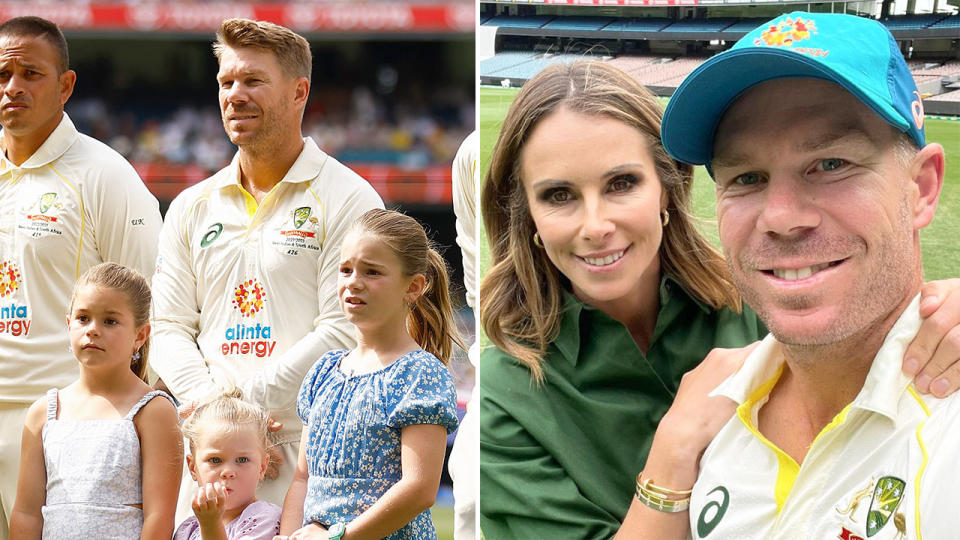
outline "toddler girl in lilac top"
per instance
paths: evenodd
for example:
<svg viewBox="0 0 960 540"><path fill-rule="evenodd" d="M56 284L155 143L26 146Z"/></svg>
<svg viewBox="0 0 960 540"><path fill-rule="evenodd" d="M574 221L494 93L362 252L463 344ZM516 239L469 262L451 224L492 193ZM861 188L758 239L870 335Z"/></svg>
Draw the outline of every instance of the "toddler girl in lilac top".
<svg viewBox="0 0 960 540"><path fill-rule="evenodd" d="M239 390L234 390L198 406L183 424L182 430L190 445L190 452L187 456L188 469L199 488L191 503L195 516L184 521L176 531L174 540L220 539L225 537L231 540L271 540L279 531L280 508L272 503L257 500L255 496L257 485L264 478L270 459L268 440L268 415L260 406L241 400Z"/></svg>

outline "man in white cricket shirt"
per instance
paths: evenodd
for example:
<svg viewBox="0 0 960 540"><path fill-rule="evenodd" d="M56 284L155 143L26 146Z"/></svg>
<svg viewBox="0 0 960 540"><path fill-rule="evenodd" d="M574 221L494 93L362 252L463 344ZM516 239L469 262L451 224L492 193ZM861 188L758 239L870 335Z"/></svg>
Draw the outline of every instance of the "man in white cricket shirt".
<svg viewBox="0 0 960 540"><path fill-rule="evenodd" d="M280 25L232 18L222 23L213 48L219 62L219 99L224 129L239 150L230 164L212 177L184 191L172 203L163 227L154 287L154 369L181 402L199 402L224 386L239 386L247 399L263 405L281 425L277 449L284 459L277 477L262 482L256 497L281 505L295 468L302 426L296 414L295 401L304 374L327 350L353 347L353 332L339 308L336 295L339 247L345 232L362 212L384 205L369 183L319 149L312 139L301 137L301 120L310 89L311 55L307 40ZM191 515L190 502L196 483L185 473L177 516L178 522Z"/></svg>
<svg viewBox="0 0 960 540"><path fill-rule="evenodd" d="M918 298L922 277L919 233L933 218L944 177L944 151L939 144L925 144L922 101L894 38L878 21L852 16L796 12L779 17L748 34L732 49L709 60L688 77L672 98L663 120L664 146L677 160L707 165L716 183L720 237L737 286L772 332L748 358L742 368L716 390L740 403L736 414L706 449L688 513L693 537L709 539L955 539L957 458L960 454L960 396L941 399L919 393L900 367L902 355L920 325Z"/></svg>
<svg viewBox="0 0 960 540"><path fill-rule="evenodd" d="M70 350L65 321L75 280L90 267L105 261L119 262L148 276L152 273L161 221L158 203L130 164L108 146L78 132L63 108L73 92L77 74L69 68L67 42L57 26L43 18L29 16L12 18L0 26L0 147L4 151L0 159L0 504L0 540L8 537L7 527L16 494L23 422L28 406L50 388L66 386L78 378L77 363Z"/></svg>
<svg viewBox="0 0 960 540"><path fill-rule="evenodd" d="M476 496L479 486L479 427L477 419L478 410L475 404L477 393L472 393L464 416L460 424L448 462L448 469L453 483L454 505L454 536L456 540L472 540L477 538L476 507ZM478 134L474 131L462 142L454 159L452 169L452 184L454 212L456 216L457 244L461 247L467 305L475 309L477 285L476 244L477 234L476 225L477 175ZM478 343L474 342L469 346L468 357L475 369L480 352Z"/></svg>

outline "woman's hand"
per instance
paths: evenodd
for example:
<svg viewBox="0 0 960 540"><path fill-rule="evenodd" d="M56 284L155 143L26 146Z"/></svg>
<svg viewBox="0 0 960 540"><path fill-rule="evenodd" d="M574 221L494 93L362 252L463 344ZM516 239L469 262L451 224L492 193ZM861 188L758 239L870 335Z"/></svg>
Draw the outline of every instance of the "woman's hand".
<svg viewBox="0 0 960 540"><path fill-rule="evenodd" d="M747 356L760 342L756 342L744 348L732 349L715 349L695 368L683 376L676 398L658 426L646 468L647 476L659 484L676 489L689 489L696 478L699 457L720 430L732 416L737 405L725 396L708 397L709 393L739 368ZM659 462L669 465L673 472L656 475L651 467Z"/></svg>
<svg viewBox="0 0 960 540"><path fill-rule="evenodd" d="M915 386L922 393L931 393L937 397L944 397L956 391L960 385L960 292L952 294L960 288L960 279L948 279L925 284L921 290L920 313L924 320L917 335L906 351L903 360L903 372L908 375L915 376Z"/></svg>

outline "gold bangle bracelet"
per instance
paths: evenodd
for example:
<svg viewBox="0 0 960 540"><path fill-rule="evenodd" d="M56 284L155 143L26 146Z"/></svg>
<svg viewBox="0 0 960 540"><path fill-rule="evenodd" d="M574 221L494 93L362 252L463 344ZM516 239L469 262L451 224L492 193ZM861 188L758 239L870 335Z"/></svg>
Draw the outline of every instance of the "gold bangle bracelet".
<svg viewBox="0 0 960 540"><path fill-rule="evenodd" d="M667 496L689 497L692 493L692 489L686 490L674 490L653 484L649 478L645 480L642 479L643 471L637 475L637 484L638 488L642 485L644 489Z"/></svg>
<svg viewBox="0 0 960 540"><path fill-rule="evenodd" d="M649 508L660 512L669 513L676 513L684 511L688 509L690 505L690 498L675 500L666 499L658 496L654 493L647 490L638 484L638 488L636 494L638 501Z"/></svg>

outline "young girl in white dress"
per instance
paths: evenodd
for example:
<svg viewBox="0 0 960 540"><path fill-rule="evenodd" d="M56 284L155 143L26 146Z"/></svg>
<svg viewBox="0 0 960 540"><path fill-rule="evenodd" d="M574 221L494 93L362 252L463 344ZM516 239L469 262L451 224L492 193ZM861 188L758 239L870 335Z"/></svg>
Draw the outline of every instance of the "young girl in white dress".
<svg viewBox="0 0 960 540"><path fill-rule="evenodd" d="M199 488L192 501L194 516L189 518L178 527L174 540L271 540L278 533L281 510L277 505L256 499L257 485L264 479L270 460L268 429L269 418L265 410L258 405L242 400L240 390L233 390L201 404L187 417L181 428L190 445L187 460L188 469Z"/></svg>
<svg viewBox="0 0 960 540"><path fill-rule="evenodd" d="M446 366L455 342L459 345L449 300L448 281L444 259L430 247L422 227L408 216L387 210L371 210L360 217L341 244L338 292L341 308L355 327L358 346L351 351L338 350L327 353L314 365L302 383L297 406L304 424L297 470L284 503L281 531L293 539L345 540L367 538L426 540L437 538L428 510L437 496L448 433L457 427L455 387Z"/></svg>
<svg viewBox="0 0 960 540"><path fill-rule="evenodd" d="M150 288L141 274L115 263L106 263L90 268L76 283L67 320L72 350L79 363L80 379L61 390L53 389L29 408L25 421L17 496L10 523L11 539L169 539L173 533L175 508L182 469L182 448L177 412L168 394L153 390L145 381L150 327L149 322Z"/></svg>

